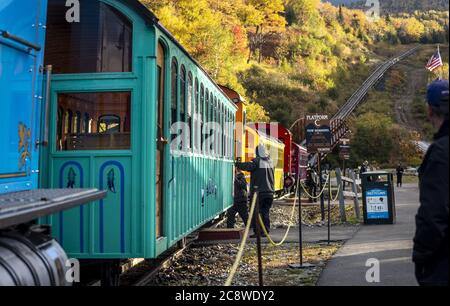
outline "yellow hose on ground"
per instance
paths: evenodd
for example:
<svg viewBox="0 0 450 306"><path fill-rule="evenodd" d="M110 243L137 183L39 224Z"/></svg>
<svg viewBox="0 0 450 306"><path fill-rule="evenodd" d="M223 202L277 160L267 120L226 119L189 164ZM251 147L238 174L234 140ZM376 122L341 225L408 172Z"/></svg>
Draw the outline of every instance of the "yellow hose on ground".
<svg viewBox="0 0 450 306"><path fill-rule="evenodd" d="M248 238L252 220L252 218L250 217L247 222L247 223L238 253L234 263L230 271L230 273L225 283L225 286L230 286L233 279L241 261L244 250L245 245ZM256 204L257 197L257 193L256 192L253 196L249 217L250 216L253 216Z"/></svg>

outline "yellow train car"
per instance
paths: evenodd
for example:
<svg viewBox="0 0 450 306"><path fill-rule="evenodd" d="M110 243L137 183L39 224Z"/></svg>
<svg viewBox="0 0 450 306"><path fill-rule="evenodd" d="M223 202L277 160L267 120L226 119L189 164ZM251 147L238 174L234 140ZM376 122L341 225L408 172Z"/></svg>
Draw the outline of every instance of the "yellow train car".
<svg viewBox="0 0 450 306"><path fill-rule="evenodd" d="M248 162L253 160L256 156L256 147L261 143L265 146L270 155L275 168L274 178L275 180L275 193L281 193L284 188L284 153L285 147L284 143L277 139L269 136L261 131L259 131L247 126L246 105L245 100L236 91L224 86L220 86L223 92L234 102L237 107L236 118L235 141L235 156L243 162ZM250 182L250 173L245 173L248 182Z"/></svg>
<svg viewBox="0 0 450 306"><path fill-rule="evenodd" d="M282 192L284 188L284 153L285 147L284 143L277 139L269 136L262 132L246 126L245 129L245 162L250 161L256 158L256 147L260 144L264 145L271 158L275 168L274 175L274 184L275 192L278 193ZM246 175L248 182L249 180L249 175Z"/></svg>

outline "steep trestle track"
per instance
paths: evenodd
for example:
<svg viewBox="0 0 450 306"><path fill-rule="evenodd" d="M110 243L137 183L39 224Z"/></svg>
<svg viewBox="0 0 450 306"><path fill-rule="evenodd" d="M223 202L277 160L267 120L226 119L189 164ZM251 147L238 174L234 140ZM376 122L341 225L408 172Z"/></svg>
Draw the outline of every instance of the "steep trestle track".
<svg viewBox="0 0 450 306"><path fill-rule="evenodd" d="M411 55L419 49L421 45L417 45L412 48L386 61L377 67L356 91L352 95L333 117L331 119L331 129L332 133L331 148L334 149L339 144L340 140L348 134L349 130L346 122L350 116L362 102L368 93L370 89L374 87L383 77L388 70L402 60ZM317 161L317 154L309 162L314 165ZM324 159L326 154L321 154L319 158ZM301 120L298 124L304 124ZM303 145L305 144L305 140L303 140Z"/></svg>

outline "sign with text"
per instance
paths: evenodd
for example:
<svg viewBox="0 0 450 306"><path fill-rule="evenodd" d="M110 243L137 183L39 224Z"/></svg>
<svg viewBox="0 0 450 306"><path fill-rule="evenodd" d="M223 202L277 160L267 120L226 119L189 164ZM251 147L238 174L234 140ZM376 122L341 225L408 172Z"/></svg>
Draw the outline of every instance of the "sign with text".
<svg viewBox="0 0 450 306"><path fill-rule="evenodd" d="M317 114L315 115L306 115L305 126L306 145L309 153L329 153L331 150L331 141L332 135L330 125L330 120L328 115L323 115Z"/></svg>
<svg viewBox="0 0 450 306"><path fill-rule="evenodd" d="M388 199L388 195L387 190L377 189L371 189L366 192L367 214L367 219L389 219Z"/></svg>
<svg viewBox="0 0 450 306"><path fill-rule="evenodd" d="M350 140L348 139L341 139L339 149L339 155L341 160L349 160L350 158L350 153L351 147L349 143Z"/></svg>

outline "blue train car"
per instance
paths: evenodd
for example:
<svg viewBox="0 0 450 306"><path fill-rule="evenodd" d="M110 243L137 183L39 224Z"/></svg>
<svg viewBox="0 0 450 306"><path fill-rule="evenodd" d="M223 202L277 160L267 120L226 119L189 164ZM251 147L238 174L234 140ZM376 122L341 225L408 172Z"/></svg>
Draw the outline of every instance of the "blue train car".
<svg viewBox="0 0 450 306"><path fill-rule="evenodd" d="M38 182L39 148L41 124L40 117L44 102L43 63L47 2L34 0L32 1L21 1L19 6L16 1L1 1L0 6L0 91L2 95L2 108L0 114L0 150L1 154L0 167L0 193L28 190L37 187Z"/></svg>
<svg viewBox="0 0 450 306"><path fill-rule="evenodd" d="M45 70L43 61L45 44L47 0L26 0L22 1L2 0L0 4L0 89L1 93L0 132L0 286L20 285L69 285L70 281L66 277L66 272L70 266L66 254L59 244L51 237L47 227L35 225L37 218L104 198L105 192L94 189L39 189L40 171L40 152L47 144L47 122L42 115L46 113L50 69Z"/></svg>
<svg viewBox="0 0 450 306"><path fill-rule="evenodd" d="M160 23L157 18L137 0L79 0L79 21L67 22L64 1L50 0L48 8L47 41L45 55L46 64L53 67L50 95L49 120L49 146L43 153L44 169L42 185L53 188L74 188L93 187L107 190L108 194L105 199L85 207L54 215L41 221L53 225L54 234L71 256L83 259L100 259L155 258L187 235L216 217L232 205L235 106L201 67ZM224 133L210 132L207 128L212 121ZM190 127L187 134L177 135L179 124ZM173 140L182 137L184 146L174 145Z"/></svg>

